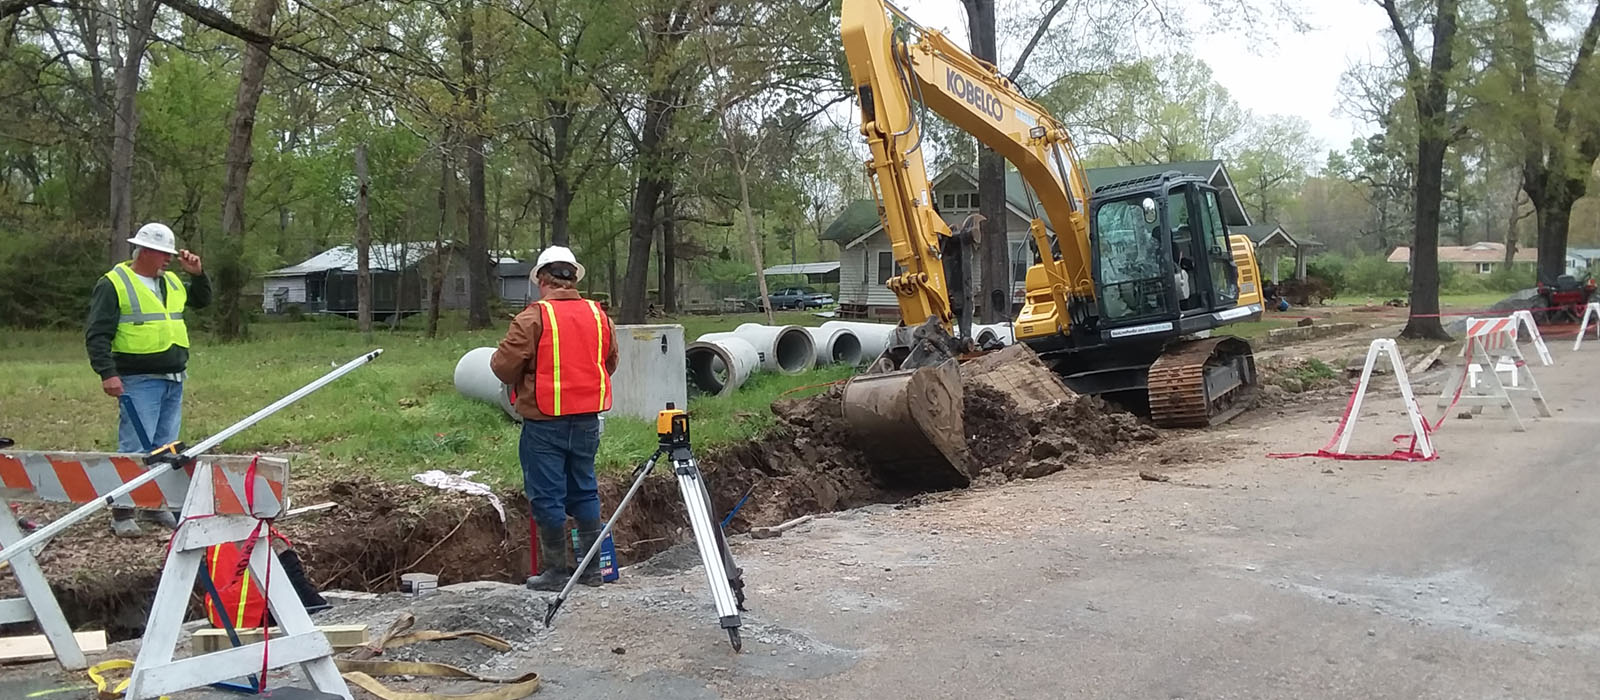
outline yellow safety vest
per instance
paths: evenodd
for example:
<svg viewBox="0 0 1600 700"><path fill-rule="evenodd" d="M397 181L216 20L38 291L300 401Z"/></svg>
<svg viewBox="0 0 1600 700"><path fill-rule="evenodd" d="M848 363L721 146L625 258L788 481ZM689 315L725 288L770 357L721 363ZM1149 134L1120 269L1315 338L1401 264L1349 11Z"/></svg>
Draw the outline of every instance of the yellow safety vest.
<svg viewBox="0 0 1600 700"><path fill-rule="evenodd" d="M154 354L162 352L175 345L186 348L190 346L183 314L188 292L175 273L166 270L162 275L166 283L166 299L165 303L146 285L133 279L135 273L127 261L117 265L105 274L117 293L120 315L119 324L112 345L113 352L125 354Z"/></svg>

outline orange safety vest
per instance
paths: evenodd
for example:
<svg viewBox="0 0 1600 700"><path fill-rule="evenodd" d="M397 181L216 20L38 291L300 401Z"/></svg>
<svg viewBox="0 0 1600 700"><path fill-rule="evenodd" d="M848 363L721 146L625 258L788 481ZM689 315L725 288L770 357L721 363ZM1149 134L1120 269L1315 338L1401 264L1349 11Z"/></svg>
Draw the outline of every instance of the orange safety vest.
<svg viewBox="0 0 1600 700"><path fill-rule="evenodd" d="M608 323L606 315L595 302L581 299L538 300L543 323L536 359L535 392L536 405L543 415L556 416L594 413L609 410L612 404L610 381L604 362L613 340L606 331Z"/></svg>
<svg viewBox="0 0 1600 700"><path fill-rule="evenodd" d="M224 628L224 617L230 621L235 629L249 629L266 627L267 601L250 578L248 565L241 572L239 568L241 552L235 543L226 543L211 547L207 553L207 562L208 571L223 603L219 608L209 597L205 596L206 612L214 628Z"/></svg>

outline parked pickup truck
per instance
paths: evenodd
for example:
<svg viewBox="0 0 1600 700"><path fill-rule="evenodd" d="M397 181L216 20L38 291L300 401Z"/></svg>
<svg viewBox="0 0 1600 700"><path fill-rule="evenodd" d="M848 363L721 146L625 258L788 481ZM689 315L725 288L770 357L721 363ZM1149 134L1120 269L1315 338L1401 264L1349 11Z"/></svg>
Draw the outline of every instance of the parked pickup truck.
<svg viewBox="0 0 1600 700"><path fill-rule="evenodd" d="M796 309L821 308L834 305L835 301L830 294L816 292L800 287L792 287L770 292L769 296L774 309ZM754 302L758 309L761 302L758 297Z"/></svg>

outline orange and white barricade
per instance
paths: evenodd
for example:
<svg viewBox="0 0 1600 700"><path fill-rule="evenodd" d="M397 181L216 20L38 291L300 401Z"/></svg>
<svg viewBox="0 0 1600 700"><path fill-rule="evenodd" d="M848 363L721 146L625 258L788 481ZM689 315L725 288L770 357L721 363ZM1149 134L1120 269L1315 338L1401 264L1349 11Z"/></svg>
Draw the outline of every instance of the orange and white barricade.
<svg viewBox="0 0 1600 700"><path fill-rule="evenodd" d="M1511 420L1515 430L1520 432L1527 430L1513 403L1512 393L1525 394L1531 398L1539 416L1548 418L1552 415L1517 343L1518 326L1534 328L1532 337L1538 337L1531 316L1525 311L1507 317L1486 319L1467 318L1467 333L1460 353L1465 359L1462 373L1451 377L1442 390L1437 403L1441 407L1460 405L1471 406L1473 413L1481 413L1483 406L1499 406ZM1507 387L1498 376L1503 370L1511 373L1511 386ZM1536 344L1542 354L1548 354L1541 340ZM1487 371L1475 372L1479 361Z"/></svg>
<svg viewBox="0 0 1600 700"><path fill-rule="evenodd" d="M126 699L143 700L296 664L317 689L349 699L350 694L332 659L333 649L323 633L313 625L270 543L271 521L284 511L290 464L283 458L202 455L188 466L176 469L167 463L146 464L145 455L0 450L0 560L10 561L26 598L0 602L0 621L12 622L37 619L62 666L70 670L86 668L86 662L32 552L12 547L23 538L8 504L11 500L87 504L105 500L107 505L182 511L179 527L172 538L139 653L128 680ZM250 551L248 571L254 585L264 592L282 637L179 660L173 658L196 578L209 547L232 542ZM153 480L109 500L105 496L153 470L158 470Z"/></svg>
<svg viewBox="0 0 1600 700"><path fill-rule="evenodd" d="M1574 351L1579 350L1585 333L1590 327L1591 322L1594 323L1595 332L1597 341L1600 341L1600 302L1590 302L1586 306L1573 346Z"/></svg>

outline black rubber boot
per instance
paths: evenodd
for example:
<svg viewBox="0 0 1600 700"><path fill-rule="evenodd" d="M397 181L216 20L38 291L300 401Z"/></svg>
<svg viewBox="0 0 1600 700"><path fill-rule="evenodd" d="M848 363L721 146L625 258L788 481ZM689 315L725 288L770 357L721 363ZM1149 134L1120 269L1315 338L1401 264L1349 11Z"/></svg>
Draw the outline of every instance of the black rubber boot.
<svg viewBox="0 0 1600 700"><path fill-rule="evenodd" d="M558 527L538 527L540 573L536 576L528 577L525 584L528 588L541 591L558 592L563 588L574 570L567 565L568 546L564 524Z"/></svg>
<svg viewBox="0 0 1600 700"><path fill-rule="evenodd" d="M603 523L599 520L587 521L581 519L578 523L578 550L575 554L575 558L580 561L595 544L603 527ZM579 578L579 583L588 586L598 586L603 583L600 571L600 554L597 552Z"/></svg>
<svg viewBox="0 0 1600 700"><path fill-rule="evenodd" d="M301 560L296 550L290 549L279 555L279 560L283 566L284 572L292 584L301 602L309 613L316 613L333 607L326 599L322 597L306 574Z"/></svg>

